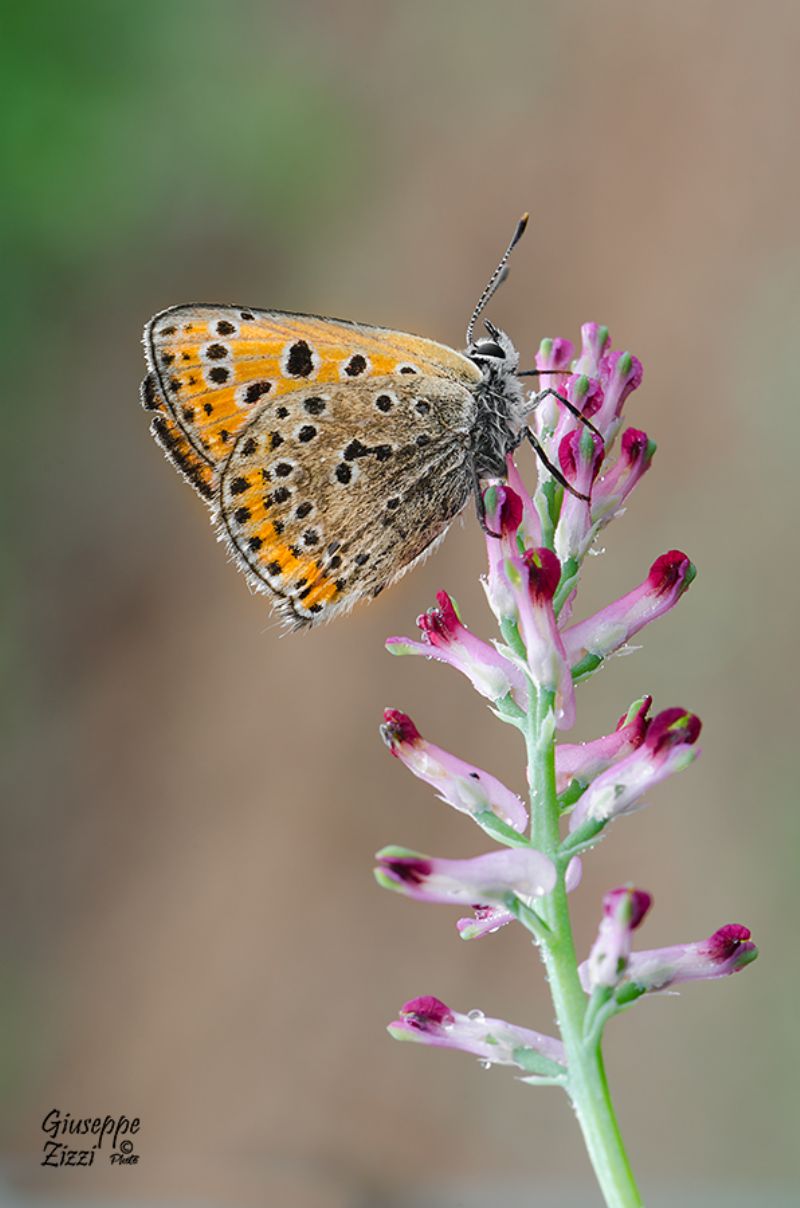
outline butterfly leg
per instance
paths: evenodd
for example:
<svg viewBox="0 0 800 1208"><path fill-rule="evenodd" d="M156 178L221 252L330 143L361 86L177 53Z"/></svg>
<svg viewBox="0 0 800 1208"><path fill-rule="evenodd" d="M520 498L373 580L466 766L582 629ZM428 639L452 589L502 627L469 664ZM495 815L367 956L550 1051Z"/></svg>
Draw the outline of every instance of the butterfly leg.
<svg viewBox="0 0 800 1208"><path fill-rule="evenodd" d="M574 416L602 440L602 435L592 422L569 400L552 388L548 387L537 393L535 397L535 405L538 405L546 396L552 396L557 400Z"/></svg>
<svg viewBox="0 0 800 1208"><path fill-rule="evenodd" d="M576 497L586 502L590 502L590 497L576 490L548 458L541 444L531 429L525 428L525 435L539 458L553 477L567 490Z"/></svg>

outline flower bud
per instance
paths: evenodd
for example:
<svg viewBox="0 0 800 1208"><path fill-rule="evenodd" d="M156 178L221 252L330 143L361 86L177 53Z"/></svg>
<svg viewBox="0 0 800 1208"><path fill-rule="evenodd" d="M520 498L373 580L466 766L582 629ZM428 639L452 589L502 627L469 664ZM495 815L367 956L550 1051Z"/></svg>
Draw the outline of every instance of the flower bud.
<svg viewBox="0 0 800 1208"><path fill-rule="evenodd" d="M381 734L392 754L403 762L412 773L436 789L441 799L459 811L477 817L484 812L490 812L517 831L522 832L526 829L528 818L527 812L520 798L495 777L471 764L463 761L423 738L409 716L397 710L386 708Z"/></svg>
<svg viewBox="0 0 800 1208"><path fill-rule="evenodd" d="M676 550L672 550L656 559L643 583L613 603L587 619L569 627L563 632L564 646L574 674L578 674L586 661L595 665L622 647L647 624L668 612L677 602L696 577L696 569L685 554Z"/></svg>
<svg viewBox="0 0 800 1208"><path fill-rule="evenodd" d="M611 734L588 742L576 744L559 743L556 749L556 768L557 786L559 793L564 792L571 783L576 782L584 788L597 776L619 760L636 750L643 743L649 724L647 714L653 699L647 695L632 704L627 713L620 718L616 730Z"/></svg>
<svg viewBox="0 0 800 1208"><path fill-rule="evenodd" d="M444 1048L458 1049L476 1056L484 1063L516 1066L528 1073L555 1074L562 1072L566 1060L562 1043L554 1038L500 1020L485 1017L482 1011L474 1010L461 1015L433 996L424 996L408 1001L400 1010L400 1018L388 1025L388 1031L395 1039L416 1042Z"/></svg>
<svg viewBox="0 0 800 1208"><path fill-rule="evenodd" d="M422 631L422 641L416 641L403 637L390 637L385 644L390 653L397 655L416 654L448 664L464 674L480 694L494 702L502 699L510 693L521 708L527 705L528 691L524 676L518 668L500 655L494 647L476 636L461 622L452 598L445 592L438 592L437 597L438 607L430 610L418 617L417 623Z"/></svg>
<svg viewBox="0 0 800 1208"><path fill-rule="evenodd" d="M619 983L628 965L633 931L640 925L651 905L651 896L644 891L625 886L606 893L603 902L603 916L595 943L587 960L580 967L581 982L588 994L598 987L612 988Z"/></svg>
<svg viewBox="0 0 800 1208"><path fill-rule="evenodd" d="M700 718L678 707L662 711L651 721L644 742L627 757L615 763L594 779L576 805L570 819L570 833L586 822L604 823L614 818L642 807L644 794L672 774L687 767L701 752L695 746L701 727Z"/></svg>
<svg viewBox="0 0 800 1208"><path fill-rule="evenodd" d="M533 899L552 891L556 880L555 866L547 856L531 848L497 850L480 856L462 860L438 859L397 847L387 847L377 853L376 880L384 887L421 901L444 904L507 904L508 894L514 894L527 904Z"/></svg>
<svg viewBox="0 0 800 1208"><path fill-rule="evenodd" d="M758 952L757 946L750 941L751 932L747 927L737 924L726 924L705 940L653 950L631 953L624 982L634 984L646 991L658 991L683 982L718 978L737 972L756 959Z"/></svg>

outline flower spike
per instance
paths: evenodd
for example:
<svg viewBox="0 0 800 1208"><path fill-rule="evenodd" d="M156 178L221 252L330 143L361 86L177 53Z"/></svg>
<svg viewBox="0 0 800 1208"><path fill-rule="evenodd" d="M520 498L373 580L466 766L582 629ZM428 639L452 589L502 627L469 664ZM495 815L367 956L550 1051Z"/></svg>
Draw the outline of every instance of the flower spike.
<svg viewBox="0 0 800 1208"><path fill-rule="evenodd" d="M651 696L636 699L611 732L581 744L556 741L575 718L575 688L647 625L673 608L695 578L695 566L681 550L670 550L653 562L643 582L592 616L573 623L572 612L586 558L601 529L624 511L632 491L652 464L655 444L643 430L623 425L623 406L642 380L642 366L632 354L611 348L607 327L584 324L579 356L565 340L543 340L536 358L540 389L518 403L528 431L513 432L505 468L484 483L479 509L487 539L488 574L482 583L501 635L490 645L466 629L449 594L438 593L437 607L420 616L421 641L393 637L387 644L391 652L421 654L457 667L525 739L530 810L502 781L424 739L407 713L386 709L382 734L392 753L458 811L470 815L499 848L467 860L435 858L402 847L386 847L376 855L377 883L409 898L460 907L457 932L463 940L486 937L516 921L528 932L544 961L562 1041L471 1011L463 1015L432 995L406 1002L388 1030L395 1038L467 1052L490 1064L516 1066L524 1083L563 1086L573 1103L606 1204L641 1204L623 1147L604 1078L601 1045L606 1023L643 995L688 981L723 977L742 969L758 955L747 927L729 923L701 942L634 952L634 936L651 906L650 893L626 884L606 892L597 934L586 961L577 963L569 897L579 888L585 858L611 820L644 807L650 789L697 758L701 720L683 707L668 708L650 718ZM515 463L516 438L527 435L540 459L536 492L530 496ZM502 333L489 322L486 355L497 359L504 350ZM609 456L619 430L623 431L618 453Z"/></svg>

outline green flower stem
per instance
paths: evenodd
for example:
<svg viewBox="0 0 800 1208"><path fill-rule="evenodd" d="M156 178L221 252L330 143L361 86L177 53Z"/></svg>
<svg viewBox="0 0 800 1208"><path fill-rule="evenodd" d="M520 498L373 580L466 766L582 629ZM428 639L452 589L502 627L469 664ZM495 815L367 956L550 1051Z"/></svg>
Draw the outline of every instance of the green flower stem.
<svg viewBox="0 0 800 1208"><path fill-rule="evenodd" d="M642 1203L626 1154L608 1090L599 1035L585 1036L586 1009L589 1001L581 986L564 878L567 859L560 851L560 831L555 769L554 693L548 690L537 693L531 683L531 701L526 730L531 811L531 844L555 861L559 877L554 891L537 903L537 909L551 930L541 938L540 945L567 1059L568 1073L567 1088L582 1130L587 1150L608 1208L641 1208Z"/></svg>

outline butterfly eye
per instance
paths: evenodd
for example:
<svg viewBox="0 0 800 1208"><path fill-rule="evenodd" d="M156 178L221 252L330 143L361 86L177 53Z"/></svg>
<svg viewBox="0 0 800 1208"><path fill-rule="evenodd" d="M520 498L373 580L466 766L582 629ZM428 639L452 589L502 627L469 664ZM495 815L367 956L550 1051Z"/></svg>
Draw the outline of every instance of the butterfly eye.
<svg viewBox="0 0 800 1208"><path fill-rule="evenodd" d="M480 358L487 357L501 359L505 359L505 353L498 343L490 340L482 340L476 342L472 350L472 356Z"/></svg>

